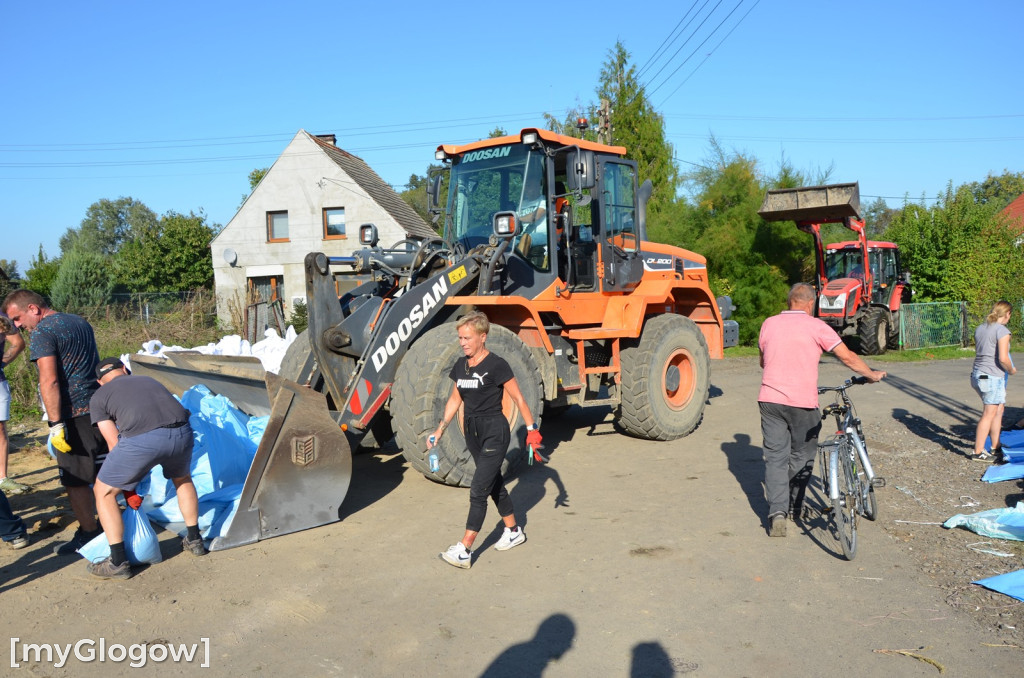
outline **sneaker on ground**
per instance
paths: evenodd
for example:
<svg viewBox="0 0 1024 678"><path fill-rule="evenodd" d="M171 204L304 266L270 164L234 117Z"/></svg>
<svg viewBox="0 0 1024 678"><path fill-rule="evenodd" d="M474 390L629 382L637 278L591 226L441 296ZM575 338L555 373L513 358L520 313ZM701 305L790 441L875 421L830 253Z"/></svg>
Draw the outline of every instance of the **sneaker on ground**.
<svg viewBox="0 0 1024 678"><path fill-rule="evenodd" d="M453 566L465 569L469 569L471 566L472 555L461 542L459 542L449 547L446 551L439 554L439 557Z"/></svg>
<svg viewBox="0 0 1024 678"><path fill-rule="evenodd" d="M83 546L96 537L102 534L102 529L98 528L90 533L78 528L71 539L67 541L54 546L54 554L59 555L73 555Z"/></svg>
<svg viewBox="0 0 1024 678"><path fill-rule="evenodd" d="M131 565L126 561L117 566L114 565L109 557L101 561L87 564L87 571L94 576L104 579L128 579L132 576Z"/></svg>
<svg viewBox="0 0 1024 678"><path fill-rule="evenodd" d="M525 532L520 528L514 532L506 526L502 535L494 547L497 550L502 551L510 549L526 541Z"/></svg>
<svg viewBox="0 0 1024 678"><path fill-rule="evenodd" d="M16 550L24 548L28 546L30 542L28 535L26 534L19 535L19 536L12 540L7 542L11 547L11 548Z"/></svg>
<svg viewBox="0 0 1024 678"><path fill-rule="evenodd" d="M770 518L769 537L786 537L786 514L782 513L778 513L771 516Z"/></svg>
<svg viewBox="0 0 1024 678"><path fill-rule="evenodd" d="M29 492L33 489L33 487L16 481L8 477L7 477L0 481L0 490L7 495L17 495Z"/></svg>
<svg viewBox="0 0 1024 678"><path fill-rule="evenodd" d="M202 556L207 554L207 550L204 545L202 538L194 540L189 540L187 536L182 539L183 551L189 553L194 556Z"/></svg>

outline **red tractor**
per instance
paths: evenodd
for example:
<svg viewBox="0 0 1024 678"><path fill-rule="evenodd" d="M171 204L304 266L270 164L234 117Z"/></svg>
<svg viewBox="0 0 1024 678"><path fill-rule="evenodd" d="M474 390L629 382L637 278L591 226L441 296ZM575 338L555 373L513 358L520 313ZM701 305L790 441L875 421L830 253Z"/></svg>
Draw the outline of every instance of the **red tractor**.
<svg viewBox="0 0 1024 678"><path fill-rule="evenodd" d="M854 337L860 353L874 356L899 345L900 307L912 294L908 272L902 270L898 246L894 243L867 240L864 221L859 218L859 184L850 183L768 191L758 215L768 221L794 221L799 229L814 237L816 270L815 285L818 292L817 315L835 329L842 337ZM838 222L858 235L857 239L824 245L821 234L821 225Z"/></svg>

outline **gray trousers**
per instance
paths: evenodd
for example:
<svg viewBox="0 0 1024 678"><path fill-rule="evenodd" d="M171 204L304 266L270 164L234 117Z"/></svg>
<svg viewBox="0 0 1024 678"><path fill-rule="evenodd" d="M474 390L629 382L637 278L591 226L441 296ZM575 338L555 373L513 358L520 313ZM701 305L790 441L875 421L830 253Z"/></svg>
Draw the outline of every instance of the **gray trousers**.
<svg viewBox="0 0 1024 678"><path fill-rule="evenodd" d="M763 440L763 453L765 464L765 480L766 496L769 506L769 516L801 508L813 468L818 438L821 427L821 417L818 409L800 408L773 403L759 402Z"/></svg>

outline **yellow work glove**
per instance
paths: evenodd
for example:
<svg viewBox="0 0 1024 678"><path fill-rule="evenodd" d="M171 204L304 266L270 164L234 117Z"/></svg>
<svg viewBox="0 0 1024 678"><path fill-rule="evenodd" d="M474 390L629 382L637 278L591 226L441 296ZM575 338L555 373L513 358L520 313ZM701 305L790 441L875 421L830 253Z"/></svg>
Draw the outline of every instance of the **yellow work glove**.
<svg viewBox="0 0 1024 678"><path fill-rule="evenodd" d="M65 425L61 422L50 424L48 441L55 449L63 453L68 453L72 449L65 436Z"/></svg>

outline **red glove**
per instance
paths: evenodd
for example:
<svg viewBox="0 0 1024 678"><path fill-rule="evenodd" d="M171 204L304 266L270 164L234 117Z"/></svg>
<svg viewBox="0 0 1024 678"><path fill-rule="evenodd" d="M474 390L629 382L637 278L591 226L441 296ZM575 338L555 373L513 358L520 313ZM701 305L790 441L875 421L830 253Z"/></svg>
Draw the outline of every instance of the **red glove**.
<svg viewBox="0 0 1024 678"><path fill-rule="evenodd" d="M124 490L123 495L129 507L136 510L140 508L142 504L142 497L132 490Z"/></svg>
<svg viewBox="0 0 1024 678"><path fill-rule="evenodd" d="M531 430L533 431L528 431L526 441L532 456L530 463L532 464L533 460L543 464L548 462L548 458L540 453L540 449L542 449L542 437L538 430Z"/></svg>

